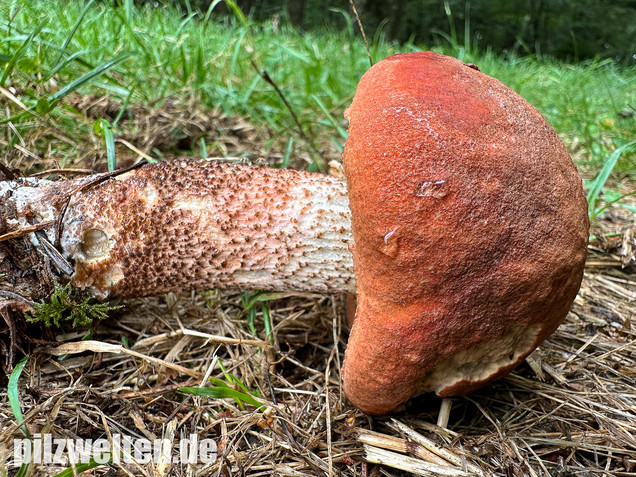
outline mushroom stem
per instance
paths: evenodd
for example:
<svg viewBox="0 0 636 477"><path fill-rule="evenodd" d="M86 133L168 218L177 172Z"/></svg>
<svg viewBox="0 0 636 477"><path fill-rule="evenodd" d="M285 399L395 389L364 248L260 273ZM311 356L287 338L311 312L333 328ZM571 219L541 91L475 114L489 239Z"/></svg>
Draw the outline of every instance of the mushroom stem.
<svg viewBox="0 0 636 477"><path fill-rule="evenodd" d="M51 244L58 243L61 254L72 266L72 286L88 289L96 296L142 297L173 291L212 289L247 289L314 292L356 292L350 248L351 238L350 214L345 182L334 177L304 172L208 161L181 161L146 165L91 187L91 177L59 182L26 179L0 182L0 211L9 213L0 223L0 235L45 221L58 221L67 200L68 204L58 225L46 227L40 237ZM42 250L43 241L30 232L20 244ZM16 269L6 262L12 257L0 251L0 273Z"/></svg>

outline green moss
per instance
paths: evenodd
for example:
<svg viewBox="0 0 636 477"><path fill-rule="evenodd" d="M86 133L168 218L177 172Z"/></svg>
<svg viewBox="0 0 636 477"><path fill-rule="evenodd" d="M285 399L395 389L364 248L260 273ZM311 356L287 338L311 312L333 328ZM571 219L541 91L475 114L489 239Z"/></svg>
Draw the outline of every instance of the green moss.
<svg viewBox="0 0 636 477"><path fill-rule="evenodd" d="M43 300L33 305L35 310L32 316L27 314L27 320L31 322L40 322L49 327L53 325L58 328L64 323L71 322L73 327L89 325L94 321L107 318L110 311L121 308L123 306L112 306L106 303L90 303L91 299L90 297L80 300L73 296L73 292L70 284L63 286L56 283L55 290L48 301Z"/></svg>

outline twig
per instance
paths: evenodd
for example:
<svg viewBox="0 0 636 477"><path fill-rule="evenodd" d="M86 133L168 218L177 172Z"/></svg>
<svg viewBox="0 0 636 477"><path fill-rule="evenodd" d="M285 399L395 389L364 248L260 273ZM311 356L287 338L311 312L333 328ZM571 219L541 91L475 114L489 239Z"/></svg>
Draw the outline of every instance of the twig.
<svg viewBox="0 0 636 477"><path fill-rule="evenodd" d="M4 360L3 367L7 370L13 369L17 347L17 327L15 318L6 301L0 301L0 315L4 320L9 329L9 349L7 350L4 344L0 340L0 349L4 355ZM34 303L20 295L10 291L0 290L0 295L10 300L17 301L22 305L15 305L11 308L16 308L23 313L34 310ZM26 305L29 309L25 309L23 305Z"/></svg>
<svg viewBox="0 0 636 477"><path fill-rule="evenodd" d="M253 58L249 58L253 67L266 82L271 85L291 115L293 120L297 127L299 134L304 141L306 141L313 153L318 157L320 157L319 152L312 139L305 133L301 123L293 108L282 91L277 84L271 77L265 69L258 66Z"/></svg>
<svg viewBox="0 0 636 477"><path fill-rule="evenodd" d="M324 390L325 400L325 405L326 435L327 439L326 439L328 463L328 476L331 477L333 474L333 450L332 445L331 410L329 396L329 381L328 377L330 373L331 364L333 360L334 355L337 350L337 342L328 357L325 373L325 386Z"/></svg>
<svg viewBox="0 0 636 477"><path fill-rule="evenodd" d="M422 460L439 465L446 465L449 463L417 442L411 442L401 438L384 434L366 429L358 429L358 440L364 444L382 448L404 454L408 454Z"/></svg>
<svg viewBox="0 0 636 477"><path fill-rule="evenodd" d="M126 348L121 345L117 345L93 340L87 340L85 341L65 343L55 347L44 347L41 351L55 356L59 356L67 354L76 354L88 351L99 353L103 353L126 354L132 357L135 357L159 366L168 368L183 374L199 379L202 377L202 373L167 361L140 353Z"/></svg>
<svg viewBox="0 0 636 477"><path fill-rule="evenodd" d="M145 159L149 162L156 162L156 159L153 158L146 153L142 151L135 146L129 142L123 139L120 138L115 141L124 145L144 159Z"/></svg>
<svg viewBox="0 0 636 477"><path fill-rule="evenodd" d="M456 477L466 477L474 475L452 467L438 465L379 448L364 444L365 460L370 463L380 464L397 469L406 471L416 475L431 476L429 475Z"/></svg>
<svg viewBox="0 0 636 477"><path fill-rule="evenodd" d="M24 227L2 235L0 235L0 242L23 237L30 233L38 231L55 224L55 220L48 220L50 221L45 221L29 226Z"/></svg>
<svg viewBox="0 0 636 477"><path fill-rule="evenodd" d="M395 419L391 419L389 426L403 433L409 438L445 460L448 462L458 466L464 466L463 458L441 447L430 439L428 439L401 422ZM466 463L466 469L473 474L482 475L483 473L480 468L472 464Z"/></svg>
<svg viewBox="0 0 636 477"><path fill-rule="evenodd" d="M11 315L9 310L0 308L0 315L4 320L9 329L9 348L7 349L5 344L0 340L0 354L4 354L4 361L2 364L6 371L12 370L17 346L16 343L16 326L15 319Z"/></svg>
<svg viewBox="0 0 636 477"><path fill-rule="evenodd" d="M369 46L366 35L357 10L355 6L354 0L349 0L349 2L361 32L366 49L369 61L370 61L370 66L373 66L373 62Z"/></svg>
<svg viewBox="0 0 636 477"><path fill-rule="evenodd" d="M278 404L275 394L274 388L271 382L269 370L270 365L266 358L265 374L264 375L266 381L272 398L272 402L276 407ZM297 448L298 445L284 419L279 420L292 447Z"/></svg>
<svg viewBox="0 0 636 477"><path fill-rule="evenodd" d="M267 342L261 340L257 340L237 338L232 338L225 336L215 335L207 333L191 330L187 328L183 328L170 332L151 336L140 340L135 343L133 348L138 348L149 347L164 340L173 338L177 336L193 336L206 339L206 340L217 343L243 345L255 346L261 348L266 348L270 346Z"/></svg>
<svg viewBox="0 0 636 477"><path fill-rule="evenodd" d="M55 169L51 169L31 174L29 177L41 177L49 175L57 174L64 175L72 175L76 174L83 175L89 175L94 173L95 171L88 169L63 169L57 168Z"/></svg>
<svg viewBox="0 0 636 477"><path fill-rule="evenodd" d="M33 303L22 296L13 292L2 290L0 290L0 296L4 296L11 299L17 300L26 304L30 306L31 307L33 307Z"/></svg>
<svg viewBox="0 0 636 477"><path fill-rule="evenodd" d="M29 108L23 103L12 93L8 90L2 87L0 87L0 93L2 94L19 106L19 107L25 111L29 111Z"/></svg>
<svg viewBox="0 0 636 477"><path fill-rule="evenodd" d="M73 265L67 260L63 256L48 240L43 231L39 231L35 234L43 251L44 255L48 257L59 271L69 276L73 275L74 271Z"/></svg>

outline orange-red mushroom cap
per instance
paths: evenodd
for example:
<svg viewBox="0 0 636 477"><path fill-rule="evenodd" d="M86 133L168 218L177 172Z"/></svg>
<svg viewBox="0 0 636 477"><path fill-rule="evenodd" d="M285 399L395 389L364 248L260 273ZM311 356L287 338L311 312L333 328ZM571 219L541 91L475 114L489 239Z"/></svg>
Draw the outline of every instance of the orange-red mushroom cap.
<svg viewBox="0 0 636 477"><path fill-rule="evenodd" d="M559 326L575 297L582 279L589 228L587 206L580 178L562 142L540 113L520 96L496 80L455 59L429 52L395 55L376 64L362 77L351 106L345 114L349 121L349 135L343 155L352 215L353 252L358 292L358 307L344 362L344 386L349 399L362 410L372 414L385 414L414 395L431 391L443 396L466 394L508 373Z"/></svg>

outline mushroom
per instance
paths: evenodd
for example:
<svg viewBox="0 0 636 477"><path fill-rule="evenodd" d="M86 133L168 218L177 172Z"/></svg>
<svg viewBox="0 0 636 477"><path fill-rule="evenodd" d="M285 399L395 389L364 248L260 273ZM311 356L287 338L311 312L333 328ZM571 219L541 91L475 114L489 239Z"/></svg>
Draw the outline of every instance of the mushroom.
<svg viewBox="0 0 636 477"><path fill-rule="evenodd" d="M70 274L70 283L97 296L139 297L174 291L211 288L348 292L358 291L358 309L343 363L346 395L357 407L371 414L386 414L415 394L433 391L442 396L468 393L512 370L563 321L581 283L588 233L587 208L579 176L562 143L541 115L520 97L496 80L457 60L430 53L391 56L375 65L363 77L346 116L350 119L349 136L343 157L347 182L324 175L213 161L180 161L146 165L113 177L93 177L57 182L29 179L0 180L0 241L10 236L0 254L0 272L23 294L52 278L48 259L25 275L22 263L34 263L30 247L58 255L52 263ZM30 242L16 240L20 227L29 232Z"/></svg>
<svg viewBox="0 0 636 477"><path fill-rule="evenodd" d="M558 327L568 312L582 280L589 230L586 201L580 178L562 142L540 113L520 96L496 80L455 59L429 52L395 55L376 64L362 77L351 105L344 115L349 119L349 134L343 157L352 214L353 256L359 304L344 358L343 375L345 393L356 406L370 414L385 414L414 395L432 391L442 397L467 394L510 372Z"/></svg>

